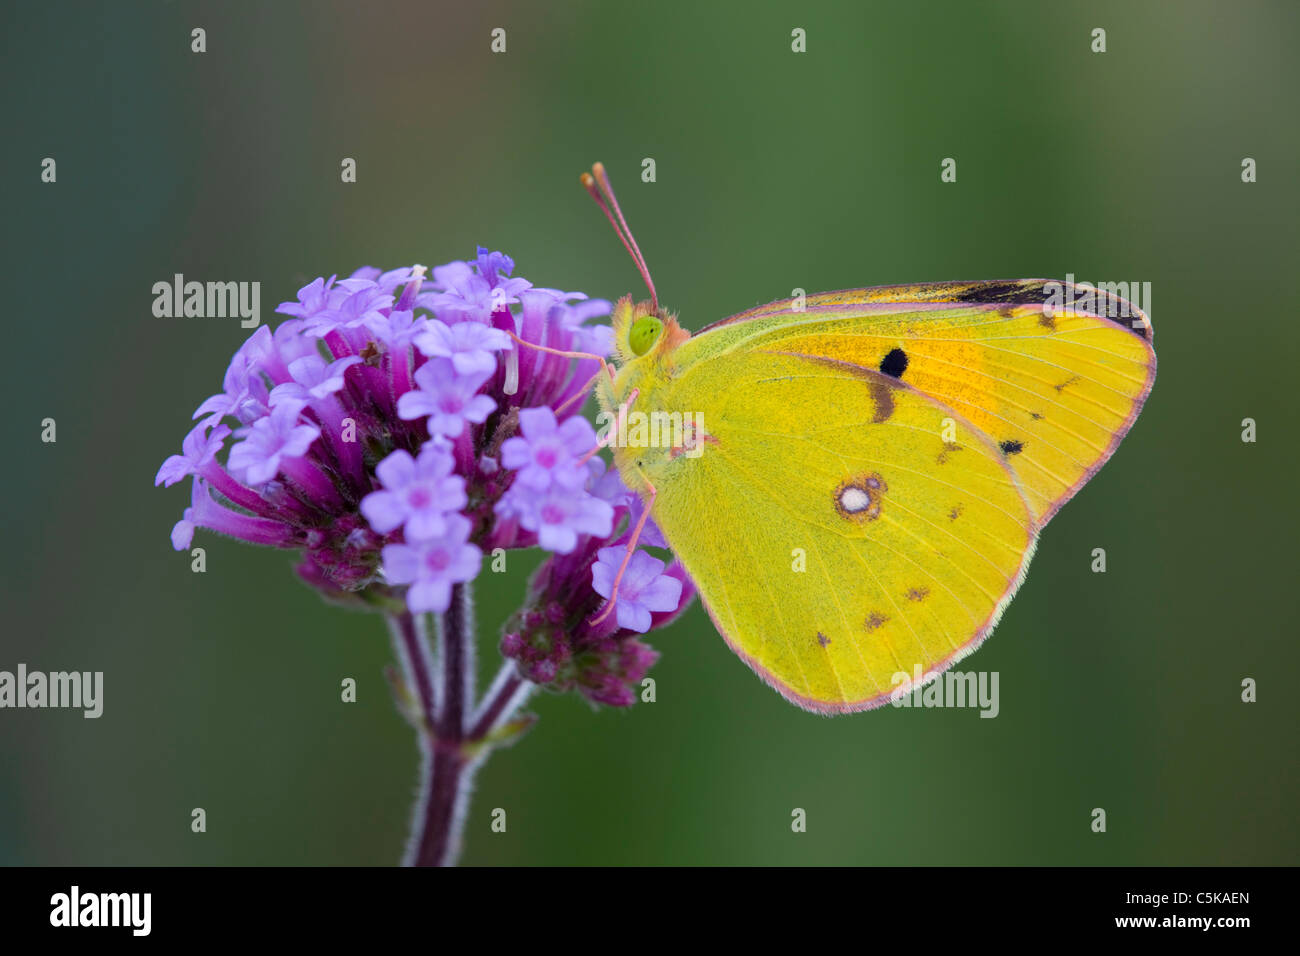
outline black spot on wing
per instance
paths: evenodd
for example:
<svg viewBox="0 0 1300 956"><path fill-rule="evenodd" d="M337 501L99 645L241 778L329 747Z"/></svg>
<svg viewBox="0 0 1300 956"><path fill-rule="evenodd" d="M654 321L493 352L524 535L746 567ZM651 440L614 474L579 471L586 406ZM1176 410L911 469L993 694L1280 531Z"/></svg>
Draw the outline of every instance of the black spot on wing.
<svg viewBox="0 0 1300 956"><path fill-rule="evenodd" d="M879 366L881 372L896 379L901 379L908 366L908 358L905 352L900 348L894 348L883 358Z"/></svg>
<svg viewBox="0 0 1300 956"><path fill-rule="evenodd" d="M999 446L1004 454L1009 455L1019 454L1023 449L1023 442L1016 440L1006 440L1001 442Z"/></svg>

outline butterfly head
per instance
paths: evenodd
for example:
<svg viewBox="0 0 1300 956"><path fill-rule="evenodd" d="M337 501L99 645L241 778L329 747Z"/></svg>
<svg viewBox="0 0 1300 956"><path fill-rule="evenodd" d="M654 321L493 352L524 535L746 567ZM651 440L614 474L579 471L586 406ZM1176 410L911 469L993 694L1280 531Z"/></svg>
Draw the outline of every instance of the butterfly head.
<svg viewBox="0 0 1300 956"><path fill-rule="evenodd" d="M581 182L604 213L635 263L650 294L650 300L634 303L629 295L617 302L613 317L616 346L623 361L627 363L646 356L657 357L674 348L690 335L678 325L675 317L660 308L648 267L619 206L603 164L596 162L591 172L582 174Z"/></svg>
<svg viewBox="0 0 1300 956"><path fill-rule="evenodd" d="M633 302L631 296L624 296L615 306L612 318L616 345L620 358L625 362L631 362L646 356L658 357L675 348L689 336L689 332L681 328L674 315L666 312L650 301Z"/></svg>

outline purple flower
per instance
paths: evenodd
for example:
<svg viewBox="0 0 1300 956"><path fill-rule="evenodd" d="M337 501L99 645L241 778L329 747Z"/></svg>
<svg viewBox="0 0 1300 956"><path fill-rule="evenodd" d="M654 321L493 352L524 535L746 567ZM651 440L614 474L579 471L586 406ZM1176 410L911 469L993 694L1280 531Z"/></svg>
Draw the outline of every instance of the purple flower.
<svg viewBox="0 0 1300 956"><path fill-rule="evenodd" d="M490 285L495 286L510 276L514 268L514 261L507 255L498 251L489 251L486 247L478 246L476 250L477 256L475 267L478 273L486 279Z"/></svg>
<svg viewBox="0 0 1300 956"><path fill-rule="evenodd" d="M452 438L459 436L468 423L482 424L496 408L496 403L488 396L475 394L488 378L486 374L461 375L456 372L451 360L444 358L433 358L416 370L414 377L418 389L404 394L398 400L397 411L400 418L410 420L428 416L427 425L430 435L442 435Z"/></svg>
<svg viewBox="0 0 1300 956"><path fill-rule="evenodd" d="M581 457L591 452L596 446L596 434L587 419L571 417L560 426L552 409L544 406L522 410L519 414L521 435L506 440L501 447L501 466L517 471L516 482L525 487L542 491L553 485L570 489L583 488L589 477L589 472L580 462Z"/></svg>
<svg viewBox="0 0 1300 956"><path fill-rule="evenodd" d="M337 276L332 276L327 280L319 277L297 291L298 302L283 302L277 307L276 312L304 319L310 318L330 307L332 288Z"/></svg>
<svg viewBox="0 0 1300 956"><path fill-rule="evenodd" d="M518 414L522 435L507 439L502 445L501 464L506 468L516 470L514 482L495 507L499 516L516 519L521 527L536 534L541 547L559 553L570 553L577 545L579 535L609 536L613 524L614 508L609 500L587 493L586 484L601 487L604 477L600 468L584 465L580 459L595 447L596 437L589 421L575 417L559 424L551 407L525 408Z"/></svg>
<svg viewBox="0 0 1300 956"><path fill-rule="evenodd" d="M489 375L496 369L496 359L492 352L508 350L513 346L510 338L501 330L473 322L459 322L449 326L435 319L428 321L426 330L414 339L414 343L425 356L449 358L456 372L469 377L476 374Z"/></svg>
<svg viewBox="0 0 1300 956"><path fill-rule="evenodd" d="M414 612L445 612L450 605L451 584L472 580L481 568L481 550L467 542L472 523L462 515L452 514L447 519L444 532L439 536L408 544L391 544L384 547L382 552L383 570L389 581L398 584L408 584L407 605Z"/></svg>
<svg viewBox="0 0 1300 956"><path fill-rule="evenodd" d="M383 272L378 267L366 266L355 270L348 278L373 282L375 286L385 293L391 293L398 287L409 281L421 267L403 267Z"/></svg>
<svg viewBox="0 0 1300 956"><path fill-rule="evenodd" d="M479 246L477 263L455 262L434 268L432 285L436 291L425 293L418 298L419 304L434 311L441 320L448 323L471 321L487 324L492 313L519 301L519 295L531 287L531 283L521 278L508 278L502 274L513 270L513 262L501 253L489 253Z"/></svg>
<svg viewBox="0 0 1300 956"><path fill-rule="evenodd" d="M190 546L196 527L202 527L256 544L285 547L295 538L293 531L280 522L233 511L220 505L213 499L207 482L196 477L192 483L190 507L185 509L182 519L174 525L171 534L172 547L177 551L184 550Z"/></svg>
<svg viewBox="0 0 1300 956"><path fill-rule="evenodd" d="M479 246L475 259L434 267L427 283L423 265L387 270L364 266L346 278L316 278L277 309L289 319L254 331L231 358L220 393L202 402L180 454L166 458L155 483L169 486L189 477L191 503L172 531L173 547L188 548L197 527L258 544L303 551L297 574L331 598L360 607L385 608L402 599L411 611L445 608L452 585L475 576L482 551L497 548L547 548L550 586L533 613L530 641L546 630L551 650L517 656L522 673L605 703L631 703L637 677L655 657L614 614L592 622L603 599L592 585L598 550L625 545L642 504L595 453L596 433L576 412L599 365L519 345L507 334L555 351L609 352L609 326L584 324L610 312L609 302L551 289L539 289L515 276L511 257ZM658 627L679 612L659 612L667 585L650 580L637 592L631 575L625 616L640 607ZM676 563L661 575L691 586ZM648 522L641 541L661 543Z"/></svg>
<svg viewBox="0 0 1300 956"><path fill-rule="evenodd" d="M344 386L344 374L347 368L363 361L359 356L348 356L328 364L317 354L303 356L289 363L288 370L294 381L278 385L270 392L270 403L273 408L287 399L306 404L323 399L341 390Z"/></svg>
<svg viewBox="0 0 1300 956"><path fill-rule="evenodd" d="M384 488L368 495L360 502L360 510L375 531L385 534L402 525L407 539L431 539L446 533L448 514L466 506L465 479L452 473L454 462L448 443L432 439L424 445L417 460L404 450L396 450L376 466L376 474Z"/></svg>
<svg viewBox="0 0 1300 956"><path fill-rule="evenodd" d="M259 368L249 354L247 347L251 339L232 358L224 377L223 392L212 396L205 400L192 415L193 419L208 416L215 422L226 416L234 416L242 421L251 420L265 413L268 391L259 373ZM267 326L260 326L257 332L264 332L267 339L272 338Z"/></svg>
<svg viewBox="0 0 1300 956"><path fill-rule="evenodd" d="M413 311L394 309L385 321L371 323L368 328L380 342L390 350L399 352L404 360L407 349L428 327L428 320L425 316L416 317Z"/></svg>
<svg viewBox="0 0 1300 956"><path fill-rule="evenodd" d="M248 485L259 485L271 480L279 470L283 459L303 457L321 432L316 426L300 422L300 415L305 403L291 399L286 399L270 410L270 414L239 430L236 434L243 439L232 447L228 461L229 470Z"/></svg>
<svg viewBox="0 0 1300 956"><path fill-rule="evenodd" d="M313 335L323 336L337 329L355 329L385 319L385 313L380 310L391 309L394 296L370 279L350 279L341 280L332 292L327 308L305 317L304 331Z"/></svg>
<svg viewBox="0 0 1300 956"><path fill-rule="evenodd" d="M496 509L498 515L517 519L523 528L536 534L541 548L565 555L577 546L579 535L609 536L613 522L613 508L606 502L583 491L557 487L548 491L538 492L520 485L514 485L498 504Z"/></svg>
<svg viewBox="0 0 1300 956"><path fill-rule="evenodd" d="M587 352L606 357L613 350L614 340L612 327L606 325L588 326L584 324L589 318L603 317L610 313L611 305L607 300L585 300L576 305L565 305L559 313L561 324L574 336L574 350Z"/></svg>
<svg viewBox="0 0 1300 956"><path fill-rule="evenodd" d="M625 547L609 547L606 539L588 537L570 554L553 554L545 560L532 579L529 605L509 619L500 645L502 653L515 661L520 676L558 691L575 690L591 701L608 706L626 707L635 703L640 682L658 655L654 650L636 639L636 631L623 625L612 612L596 620L598 609L608 602L593 588L593 571L601 551L608 550L614 574L626 551ZM649 629L663 627L680 615L694 595L694 586L677 561L661 574L675 582L677 597L667 611L649 611ZM665 592L650 595L650 603L666 607L674 585L654 585L655 590ZM643 615L631 623L639 626L645 623Z"/></svg>
<svg viewBox="0 0 1300 956"><path fill-rule="evenodd" d="M161 484L168 487L185 478L200 471L205 465L214 460L217 454L223 448L225 438L231 434L230 428L224 425L217 425L208 432L210 425L205 421L191 430L183 441L183 454L170 456L160 468L156 476L155 486Z"/></svg>
<svg viewBox="0 0 1300 956"><path fill-rule="evenodd" d="M682 594L682 582L663 573L667 565L646 552L637 549L632 554L619 585L615 608L618 625L638 633L646 633L651 627L651 612L676 611ZM592 585L595 592L608 599L613 592L614 582L626 553L623 547L607 547L597 552L597 563L592 566Z"/></svg>
<svg viewBox="0 0 1300 956"><path fill-rule="evenodd" d="M260 326L241 346L237 353L245 358L250 384L255 384L258 388L258 397L265 395L266 377L276 382L287 380L289 376L279 349L284 340L277 341L276 335L266 326Z"/></svg>
<svg viewBox="0 0 1300 956"><path fill-rule="evenodd" d="M191 489L192 503L190 507L185 508L181 519L175 523L170 534L170 539L174 550L179 551L188 549L191 545L196 528L195 521L196 498L200 495L207 496L207 492L200 480L195 480L192 484Z"/></svg>
<svg viewBox="0 0 1300 956"><path fill-rule="evenodd" d="M590 474L587 485L588 491L594 496L606 501L616 508L629 508L635 496L623 482L617 469L609 469L602 458L594 456L586 463Z"/></svg>
<svg viewBox="0 0 1300 956"><path fill-rule="evenodd" d="M302 333L304 322L294 319L284 321L276 328L272 336L274 358L269 364L275 367L266 369L276 382L284 382L290 375L288 368L294 361L305 356L320 357L319 342L314 336Z"/></svg>

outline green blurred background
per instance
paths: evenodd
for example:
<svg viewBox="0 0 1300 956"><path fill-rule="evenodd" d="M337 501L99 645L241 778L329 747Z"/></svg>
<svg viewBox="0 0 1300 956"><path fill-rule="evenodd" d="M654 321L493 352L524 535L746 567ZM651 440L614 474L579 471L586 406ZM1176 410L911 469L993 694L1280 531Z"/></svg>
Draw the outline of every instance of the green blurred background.
<svg viewBox="0 0 1300 956"><path fill-rule="evenodd" d="M151 284L172 276L261 281L263 317L314 275L468 257L477 243L508 251L531 281L611 298L640 290L631 264L576 179L596 159L607 163L665 302L690 329L801 287L810 291L919 280L1032 276L1151 281L1160 375L1146 410L1113 460L1047 528L1026 583L993 639L960 667L1001 672L1001 716L985 721L972 710L891 710L827 720L801 712L762 685L726 648L698 607L654 639L658 702L596 713L574 697L536 697L537 727L480 772L468 826L465 864L707 863L864 864L1289 864L1297 862L1295 543L1297 173L1300 6L1294 3L655 3L636 4L231 3L7 4L4 14L4 234L10 347L3 374L4 526L0 668L104 670L105 713L0 710L0 862L11 864L390 864L400 857L417 770L414 736L393 710L381 673L391 654L382 620L328 608L295 579L289 556L203 535L209 573L197 575L167 541L188 493L151 484L246 333L235 320L153 318ZM480 579L481 669L496 669L498 626L519 602L530 555L509 575ZM339 183L342 157L358 159L358 183ZM39 442L42 418L58 420L58 444ZM190 808L207 809L208 833L190 832ZM1239 702L1245 676L1259 681L1259 703ZM358 703L339 702L342 678L358 680ZM491 28L507 29L507 53L489 52ZM57 184L39 182L44 156L57 158ZM1107 809L1108 833L1090 832L1091 808ZM1107 549L1109 573L1089 572L1094 547ZM1258 160L1258 183L1241 183L1242 157ZM942 158L958 160L958 182L940 183ZM194 26L207 29L207 53L189 52ZM1106 28L1108 52L1090 53L1092 28ZM1257 419L1258 443L1240 441L1242 418ZM657 183L640 182L642 158L657 160ZM489 831L494 807L507 809L507 833ZM807 30L807 53L791 53L792 28ZM807 810L807 833L790 832L794 807Z"/></svg>

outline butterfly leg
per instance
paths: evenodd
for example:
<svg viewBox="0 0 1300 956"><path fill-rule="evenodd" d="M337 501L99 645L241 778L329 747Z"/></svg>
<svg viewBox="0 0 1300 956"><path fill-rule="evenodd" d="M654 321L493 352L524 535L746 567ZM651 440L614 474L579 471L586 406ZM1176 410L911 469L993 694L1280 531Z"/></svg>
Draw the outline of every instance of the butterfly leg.
<svg viewBox="0 0 1300 956"><path fill-rule="evenodd" d="M598 371L573 395L555 408L557 418L563 415L567 412L571 405L585 401L589 391L605 372L605 367Z"/></svg>
<svg viewBox="0 0 1300 956"><path fill-rule="evenodd" d="M653 484L646 479L645 484L649 496L629 539L624 556L614 580L610 595L605 605L600 612L590 619L590 623L599 624L615 608L621 581L636 547L657 496L657 490Z"/></svg>
<svg viewBox="0 0 1300 956"><path fill-rule="evenodd" d="M579 460L579 465L584 465L603 448L610 447L619 435L625 432L628 409L639 394L639 389L633 388L628 397L619 407L617 423L614 428L606 432L604 437L598 437L596 445Z"/></svg>
<svg viewBox="0 0 1300 956"><path fill-rule="evenodd" d="M524 340L515 333L506 330L506 335L520 345L549 354L578 359L594 359L600 363L601 369L587 384L579 394L585 394L587 388L596 381L602 372L608 375L611 383L615 380L615 372L613 368L604 357L594 353L560 350L555 349ZM511 358L515 363L516 373L514 377L517 386L517 351L511 353ZM513 389L506 387L506 394L514 394Z"/></svg>

